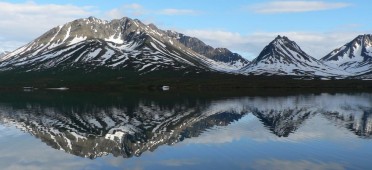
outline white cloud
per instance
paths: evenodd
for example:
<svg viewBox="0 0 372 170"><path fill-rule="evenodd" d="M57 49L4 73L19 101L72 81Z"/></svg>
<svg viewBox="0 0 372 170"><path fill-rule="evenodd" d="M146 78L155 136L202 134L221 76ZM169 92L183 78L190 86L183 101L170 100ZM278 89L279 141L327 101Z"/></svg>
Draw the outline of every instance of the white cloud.
<svg viewBox="0 0 372 170"><path fill-rule="evenodd" d="M108 11L107 10L106 14L105 14L107 18L113 19L120 18L124 16L125 16L121 10L117 9L113 9Z"/></svg>
<svg viewBox="0 0 372 170"><path fill-rule="evenodd" d="M132 9L143 9L143 6L139 4L133 3L132 4L128 4L124 5L125 8Z"/></svg>
<svg viewBox="0 0 372 170"><path fill-rule="evenodd" d="M256 13L262 13L266 14L275 13L287 13L304 12L315 11L328 10L342 8L352 5L348 3L336 2L312 1L271 1L273 2L262 3L250 6L249 9L255 12Z"/></svg>
<svg viewBox="0 0 372 170"><path fill-rule="evenodd" d="M39 4L32 2L20 3L0 2L0 38L1 46L0 48L4 48L4 50L14 50L16 45L18 48L20 44L24 44L42 34L48 30L56 26L73 20L79 18L87 17L93 15L97 13L93 7L87 6L80 7L72 5L41 4Z"/></svg>
<svg viewBox="0 0 372 170"><path fill-rule="evenodd" d="M257 32L245 35L235 32L231 32L219 30L182 30L179 32L183 32L187 35L193 36L198 38L210 45L214 47L224 47L228 48L233 51L238 53L245 54L248 59L252 59L256 57L266 45L272 41L277 35L281 35L286 36L290 39L294 41L306 52L310 55L318 59L324 56L336 48L341 46L350 41L360 34L364 34L364 32L356 31L352 32L344 31L322 32Z"/></svg>
<svg viewBox="0 0 372 170"><path fill-rule="evenodd" d="M162 9L164 10L160 10L158 13L166 15L195 15L199 13L198 11L187 9Z"/></svg>
<svg viewBox="0 0 372 170"><path fill-rule="evenodd" d="M65 152L53 149L48 146L32 136L27 134L22 134L14 136L0 136L0 144L9 143L13 144L1 148L0 163L0 169L5 170L29 170L50 169L50 167L54 167L51 169L59 170L63 170L67 169L71 170L86 169L99 166L99 163L88 160L90 159L78 158L74 155L66 154ZM11 128L13 132L17 130ZM18 130L18 133L23 133Z"/></svg>
<svg viewBox="0 0 372 170"><path fill-rule="evenodd" d="M195 15L199 13L199 12L194 10L188 9L176 9L172 8L166 9L156 10L152 10L148 9L141 5L136 3L132 3L134 4L125 4L121 7L115 8L107 12L106 11L106 16L111 19L116 18L120 18L124 16L135 17L144 16L163 15L175 16L176 15Z"/></svg>
<svg viewBox="0 0 372 170"><path fill-rule="evenodd" d="M192 160L186 159L167 159L169 160L165 160L159 161L159 163L166 166L177 167L183 166L194 165L198 164L199 162L198 160L190 159Z"/></svg>
<svg viewBox="0 0 372 170"><path fill-rule="evenodd" d="M0 54L3 51L11 51L20 47L26 43L23 41L17 41L5 40L1 40L0 38L0 45L1 43L0 50Z"/></svg>
<svg viewBox="0 0 372 170"><path fill-rule="evenodd" d="M135 3L131 3L133 4L125 4L120 7L112 9L106 12L106 16L110 19L115 19L125 17L123 16L136 17L141 16L146 14L150 12L151 11L146 10L142 5Z"/></svg>

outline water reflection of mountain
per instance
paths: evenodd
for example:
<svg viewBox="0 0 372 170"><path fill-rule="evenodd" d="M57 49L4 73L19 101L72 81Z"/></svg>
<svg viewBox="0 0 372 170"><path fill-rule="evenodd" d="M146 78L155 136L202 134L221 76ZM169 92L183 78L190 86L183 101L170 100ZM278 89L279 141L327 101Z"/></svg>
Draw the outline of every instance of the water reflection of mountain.
<svg viewBox="0 0 372 170"><path fill-rule="evenodd" d="M337 124L347 128L358 136L364 138L372 138L372 109L370 108L364 108L367 109L362 112L364 113L359 114L359 115L352 111L348 113L346 112L324 112L323 115L330 120L331 120Z"/></svg>
<svg viewBox="0 0 372 170"><path fill-rule="evenodd" d="M163 144L171 145L189 138L197 137L207 130L215 126L225 126L240 119L248 114L252 114L260 120L265 127L279 137L287 137L313 116L319 115L330 121L338 127L346 128L363 138L371 138L372 128L372 94L355 94L351 95L341 94L330 95L326 94L315 95L279 97L251 97L215 100L211 99L153 99L149 100L135 99L123 99L124 97L117 97L101 98L94 96L95 101L87 100L89 96L79 101L75 97L57 96L57 98L39 98L31 97L18 102L4 98L0 98L0 120L2 124L12 124L38 138L51 147L79 156L93 158L109 154L126 157L139 156L146 151L152 151Z"/></svg>
<svg viewBox="0 0 372 170"><path fill-rule="evenodd" d="M312 112L304 108L289 109L279 110L267 109L269 110L259 110L255 108L250 111L257 117L257 118L276 135L280 137L288 137L289 134L297 130L301 124L311 116Z"/></svg>

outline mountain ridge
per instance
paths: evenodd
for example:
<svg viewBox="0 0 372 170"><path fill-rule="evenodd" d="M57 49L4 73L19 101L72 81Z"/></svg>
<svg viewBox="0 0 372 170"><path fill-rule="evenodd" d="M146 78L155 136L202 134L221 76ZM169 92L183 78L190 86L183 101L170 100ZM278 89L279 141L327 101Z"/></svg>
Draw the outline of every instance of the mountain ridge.
<svg viewBox="0 0 372 170"><path fill-rule="evenodd" d="M171 37L178 39L181 43L195 51L213 60L231 63L231 65L237 67L235 68L243 67L248 64L249 64L249 61L241 56L241 55L232 52L226 48L214 48L206 44L197 38L188 36L181 33L175 32L176 31L167 30L167 34Z"/></svg>

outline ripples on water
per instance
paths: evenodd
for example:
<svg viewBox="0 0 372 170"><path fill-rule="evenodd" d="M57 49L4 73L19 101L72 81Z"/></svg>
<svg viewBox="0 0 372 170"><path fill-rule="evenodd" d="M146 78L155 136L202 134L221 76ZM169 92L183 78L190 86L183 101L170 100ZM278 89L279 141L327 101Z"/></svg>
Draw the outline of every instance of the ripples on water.
<svg viewBox="0 0 372 170"><path fill-rule="evenodd" d="M283 96L236 97L232 98L184 97L177 95L137 95L133 94L111 95L40 92L41 93L8 93L0 96L0 142L1 146L0 169L50 169L121 169L125 168L132 169L263 169L366 169L371 168L372 148L372 93L346 94L315 94Z"/></svg>

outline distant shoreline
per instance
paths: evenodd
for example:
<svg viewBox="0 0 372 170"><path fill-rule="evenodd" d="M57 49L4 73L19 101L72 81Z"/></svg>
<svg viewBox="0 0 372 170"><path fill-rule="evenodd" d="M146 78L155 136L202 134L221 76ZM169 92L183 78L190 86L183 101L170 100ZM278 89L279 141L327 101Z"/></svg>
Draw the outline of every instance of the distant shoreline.
<svg viewBox="0 0 372 170"><path fill-rule="evenodd" d="M14 83L6 85L0 83L0 91L13 90L24 90L25 84L30 84L34 89L29 88L25 90L39 90L62 89L68 91L114 91L137 90L157 90L162 91L162 86L170 86L170 91L195 90L206 90L210 91L227 90L235 90L239 91L250 90L280 89L287 90L295 89L299 90L314 89L322 89L355 90L372 90L372 80L355 80L351 79L347 80L305 80L283 79L275 79L271 80L267 79L248 78L246 79L231 79L209 80L197 80L191 81L187 80L183 81L179 79L172 79L155 81L145 80L139 81L138 83L132 82L127 83L110 81L93 84L83 83L82 84L65 82L63 83L57 83L51 82L48 84L43 84L41 85L29 83Z"/></svg>

